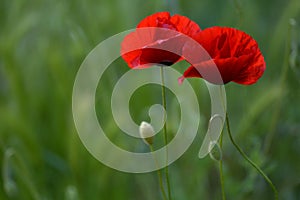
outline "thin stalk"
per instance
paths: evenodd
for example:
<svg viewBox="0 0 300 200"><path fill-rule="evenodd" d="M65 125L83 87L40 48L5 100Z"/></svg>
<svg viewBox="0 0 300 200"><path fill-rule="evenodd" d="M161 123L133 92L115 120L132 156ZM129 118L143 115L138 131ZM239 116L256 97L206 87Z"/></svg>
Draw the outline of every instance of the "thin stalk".
<svg viewBox="0 0 300 200"><path fill-rule="evenodd" d="M166 146L166 162L165 173L166 181L167 185L168 195L169 200L171 200L171 195L170 182L169 178L168 161L168 150L167 146L168 142L167 130L166 117L167 106L166 105L166 97L165 84L164 75L164 71L163 67L160 67L162 86L161 88L162 92L162 103L165 110L164 114L163 119L165 123L164 122L163 132L164 138L164 142Z"/></svg>
<svg viewBox="0 0 300 200"><path fill-rule="evenodd" d="M222 200L226 200L225 189L223 170L223 156L222 156L219 162L219 170L220 180L222 196ZM226 110L226 108L224 100L224 96L222 91L222 87L221 84L219 88L220 92L220 95L222 99L222 104L224 113ZM223 139L223 129L220 136L219 146L220 146L221 151L222 153Z"/></svg>
<svg viewBox="0 0 300 200"><path fill-rule="evenodd" d="M232 143L245 160L253 166L263 177L268 183L272 189L274 193L275 200L278 200L278 192L276 188L272 182L269 178L262 170L258 165L251 160L250 159L238 145L234 140L231 133L229 121L228 115L226 112L226 124L229 136Z"/></svg>
<svg viewBox="0 0 300 200"><path fill-rule="evenodd" d="M157 170L157 173L159 182L159 186L164 200L167 200L167 196L163 186L163 184L161 170ZM151 145L149 145L150 151L153 152L154 150L153 151L153 146ZM154 158L156 163L157 165L157 161L156 158Z"/></svg>
<svg viewBox="0 0 300 200"><path fill-rule="evenodd" d="M222 200L226 200L225 189L224 183L223 168L223 159L222 156L219 162L219 168L220 180L222 195ZM220 141L219 143L221 151L222 151L223 134L223 130L220 137Z"/></svg>

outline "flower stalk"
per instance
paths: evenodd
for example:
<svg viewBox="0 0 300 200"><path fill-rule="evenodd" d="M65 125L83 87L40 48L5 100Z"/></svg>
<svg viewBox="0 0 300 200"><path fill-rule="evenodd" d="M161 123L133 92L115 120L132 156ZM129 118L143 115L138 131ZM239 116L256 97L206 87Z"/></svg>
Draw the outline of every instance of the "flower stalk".
<svg viewBox="0 0 300 200"><path fill-rule="evenodd" d="M221 188L222 196L222 200L226 200L225 189L224 183L223 168L223 158L222 156L219 162L219 170L220 180ZM223 130L220 137L219 145L221 150L222 151L223 134Z"/></svg>
<svg viewBox="0 0 300 200"><path fill-rule="evenodd" d="M162 170L157 170L157 173L159 182L159 186L164 200L168 200L166 193L164 189L162 176L161 171ZM153 146L151 143L149 146L151 153L154 152ZM157 161L154 157L156 164L157 162Z"/></svg>
<svg viewBox="0 0 300 200"><path fill-rule="evenodd" d="M275 186L270 179L257 164L252 161L244 152L234 140L231 133L230 127L228 114L226 112L226 123L227 129L230 139L232 143L245 160L253 166L262 176L270 186L272 189L274 193L274 199L277 200L278 200L278 192Z"/></svg>
<svg viewBox="0 0 300 200"><path fill-rule="evenodd" d="M163 107L165 111L164 113L163 120L165 122L163 128L164 142L166 146L166 161L165 174L167 186L168 196L169 200L173 199L171 197L170 181L169 178L168 160L168 146L167 148L168 140L167 132L166 115L166 109L167 111L166 100L165 84L164 75L164 70L162 66L160 68L161 75L161 79L162 85L161 83L162 97L162 101Z"/></svg>
<svg viewBox="0 0 300 200"><path fill-rule="evenodd" d="M153 128L152 125L144 121L140 123L139 129L139 133L141 137L142 138L144 143L148 146L149 146L150 152L152 153L156 166L158 166L157 160L153 153L154 152L153 145L153 136L155 133ZM160 189L164 200L168 200L166 194L165 190L164 190L162 174L161 175L161 170L158 170L157 172L159 184Z"/></svg>

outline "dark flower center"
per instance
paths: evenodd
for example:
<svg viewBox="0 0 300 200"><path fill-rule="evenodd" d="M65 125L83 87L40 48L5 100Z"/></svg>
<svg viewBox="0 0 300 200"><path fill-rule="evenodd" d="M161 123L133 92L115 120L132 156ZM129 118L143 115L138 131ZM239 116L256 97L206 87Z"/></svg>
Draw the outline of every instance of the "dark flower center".
<svg viewBox="0 0 300 200"><path fill-rule="evenodd" d="M170 66L174 64L174 62L166 60L167 61L162 61L158 64L166 66Z"/></svg>

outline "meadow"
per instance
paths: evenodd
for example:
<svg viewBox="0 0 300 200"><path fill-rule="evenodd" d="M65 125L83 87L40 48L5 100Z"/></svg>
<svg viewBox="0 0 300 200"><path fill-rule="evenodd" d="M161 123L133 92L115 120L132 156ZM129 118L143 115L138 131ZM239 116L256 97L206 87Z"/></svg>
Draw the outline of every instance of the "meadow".
<svg viewBox="0 0 300 200"><path fill-rule="evenodd" d="M94 158L83 145L78 135L74 124L72 112L72 90L77 71L87 55L95 46L109 37L123 31L134 28L140 20L153 13L164 10L186 16L199 24L202 29L213 26L235 27L248 33L257 41L266 61L266 70L263 76L256 84L245 86L232 83L226 84L227 108L230 119L232 133L236 141L249 157L261 167L277 187L280 200L296 200L300 199L300 79L300 0L251 0L192 0L188 1L180 0L101 0L97 1L37 0L26 1L22 0L1 0L0 5L0 194L0 199L37 199L94 200L98 199L125 200L143 199L148 200L161 199L156 172L138 174L126 173L109 168ZM198 96L201 113L201 121L196 139L182 157L169 166L172 195L174 200L201 199L217 200L222 198L217 162L208 156L200 160L197 155L207 127L210 114L210 100L206 86L202 79L189 79ZM234 200L273 199L273 192L263 178L240 155L230 141L224 128L222 153L226 198ZM96 109L99 122L112 141L122 148L132 151L142 152L147 151L147 146L140 140L125 136L115 123L109 108L113 88L118 79L130 69L122 59L118 58L110 66L99 83L96 96ZM148 120L148 109L152 104L161 103L160 87L156 85L146 85L137 90L132 97L129 107L132 118L138 124L144 120ZM178 103L171 92L167 90L168 119L167 123L171 138L178 128ZM181 72L189 65L184 61L171 66ZM158 133L156 147L162 146L162 134Z"/></svg>

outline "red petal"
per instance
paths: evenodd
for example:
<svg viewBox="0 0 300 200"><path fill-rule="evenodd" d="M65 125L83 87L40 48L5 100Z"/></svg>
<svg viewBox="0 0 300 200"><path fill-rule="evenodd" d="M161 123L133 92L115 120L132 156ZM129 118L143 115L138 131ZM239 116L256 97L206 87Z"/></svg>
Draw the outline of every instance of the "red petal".
<svg viewBox="0 0 300 200"><path fill-rule="evenodd" d="M181 55L185 40L181 39L178 32L194 37L198 33L201 31L198 25L194 22L190 20L186 17L178 15L171 17L168 12L159 12L147 17L140 22L137 27L136 31L127 35L124 39L121 45L121 54L124 60L128 63L129 67L134 68L147 64L158 64L171 65L178 61L182 59ZM175 30L173 31L162 31L162 29L156 29L158 28L163 28L163 30ZM148 27L154 27L152 29Z"/></svg>
<svg viewBox="0 0 300 200"><path fill-rule="evenodd" d="M148 27L158 27L165 28L161 25L163 25L163 22L169 22L171 17L169 12L159 12L152 15L148 16L140 22L137 26L137 28Z"/></svg>
<svg viewBox="0 0 300 200"><path fill-rule="evenodd" d="M204 77L204 79L216 84L222 84L221 82L216 80L212 74L205 77L202 73L210 71L209 67L213 67L216 65L222 77L224 83L227 83L231 81L247 85L255 83L262 75L265 69L265 62L256 42L252 37L243 32L233 28L212 27L204 30L197 35L197 40L207 51L212 58L214 63L207 61L196 65L187 69L184 74L184 77ZM202 75L198 72L200 71Z"/></svg>
<svg viewBox="0 0 300 200"><path fill-rule="evenodd" d="M201 30L197 23L196 23L188 18L184 16L179 15L175 15L171 17L171 22L176 26L177 30L178 31L189 36L193 38L196 34L198 34Z"/></svg>
<svg viewBox="0 0 300 200"><path fill-rule="evenodd" d="M139 28L134 32L127 35L124 39L121 45L121 54L123 58L128 64L130 68L143 67L139 65L154 64L171 65L177 62L181 59L182 49L185 43L187 36L184 35L172 30L159 28ZM154 36L155 35L154 40L146 36Z"/></svg>

